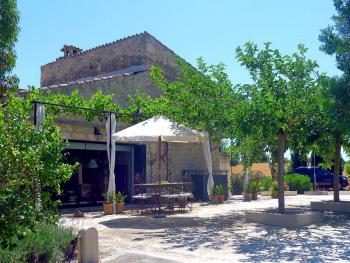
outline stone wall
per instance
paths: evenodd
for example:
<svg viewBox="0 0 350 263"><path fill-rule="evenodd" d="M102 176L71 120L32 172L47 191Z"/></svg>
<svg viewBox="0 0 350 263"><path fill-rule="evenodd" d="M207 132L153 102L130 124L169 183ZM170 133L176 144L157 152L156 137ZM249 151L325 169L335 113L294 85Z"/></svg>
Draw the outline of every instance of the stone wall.
<svg viewBox="0 0 350 263"><path fill-rule="evenodd" d="M49 63L41 67L41 88L52 85L66 83L88 77L95 76L123 69L137 65L144 65L149 69L154 65L158 65L162 67L169 79L174 79L178 70L175 55L172 51L148 33L146 32L132 36L88 50L82 52L73 56L59 58L54 62Z"/></svg>
<svg viewBox="0 0 350 263"><path fill-rule="evenodd" d="M153 97L156 97L160 95L160 90L154 86L153 82L150 76L148 71L144 71L133 75L123 76L116 76L109 78L102 78L98 80L90 81L86 81L78 83L61 86L46 88L43 90L49 90L53 93L60 93L68 95L74 90L78 90L80 94L85 98L88 99L94 94L99 91L106 95L113 94L113 102L117 103L120 107L126 107L128 104L128 95L132 96L138 91L149 95Z"/></svg>
<svg viewBox="0 0 350 263"><path fill-rule="evenodd" d="M207 170L203 151L203 147L201 143L168 143L169 147L169 169L171 173L168 179L171 181L182 181L182 174L183 170ZM149 182L156 182L158 179L158 147L157 143L147 143L146 149L147 153L146 161L147 165L146 169L148 177L147 180ZM228 170L222 166L222 160L227 158L216 149L215 146L211 153L212 155L212 160L213 170ZM160 164L162 168L161 173L163 175L162 180L166 180L167 171L166 170L166 160ZM163 142L162 147L164 153L165 144Z"/></svg>

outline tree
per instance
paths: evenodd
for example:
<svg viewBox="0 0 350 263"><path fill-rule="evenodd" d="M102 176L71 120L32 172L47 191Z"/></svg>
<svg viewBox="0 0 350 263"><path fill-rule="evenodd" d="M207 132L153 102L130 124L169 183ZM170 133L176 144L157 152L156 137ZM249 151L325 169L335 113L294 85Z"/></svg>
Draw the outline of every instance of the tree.
<svg viewBox="0 0 350 263"><path fill-rule="evenodd" d="M341 148L343 144L348 145L350 133L350 80L345 73L342 77L338 78L334 77L335 78L324 77L322 83L323 90L322 97L323 113L325 117L325 123L326 127L321 144L328 146L327 148L323 148L322 155L328 163L333 161L334 169L333 185L334 191L334 202L340 202L339 193L339 176L341 168L340 166L341 158ZM334 151L326 151L329 147L333 147Z"/></svg>
<svg viewBox="0 0 350 263"><path fill-rule="evenodd" d="M33 106L30 102L35 100L102 110L119 111L118 105L112 103L112 95L105 96L99 92L86 101L76 90L70 95L44 93L37 89L31 89L25 98L16 97L11 90L6 97L6 105L0 103L0 226L0 247L11 247L16 245L16 240L22 237L34 229L36 225L46 221L53 222L57 220L56 208L59 202L52 199L53 194L61 194L61 184L69 179L73 172L75 166L66 164L63 152L67 145L66 141L60 137L59 130L52 121L54 117L66 114L83 116L87 120L91 120L96 117L103 118L100 112L89 111L53 106L46 106L46 118L43 130L38 131L30 119L33 112ZM35 189L37 185L34 178L40 179L40 194L42 206L41 210L35 209Z"/></svg>
<svg viewBox="0 0 350 263"><path fill-rule="evenodd" d="M264 47L261 51L255 44L248 42L243 48L239 47L236 50L236 57L241 64L249 71L253 84L249 85L242 85L237 87L237 92L246 98L247 107L237 109L236 114L237 127L244 130L243 134L250 136L259 134L260 140L264 142L266 146L270 146L277 142L278 156L278 174L279 194L278 205L280 214L285 212L284 192L283 188L284 184L284 155L288 138L297 131L299 132L303 130L305 124L305 120L309 120L315 111L314 106L317 105L317 82L315 69L317 68L317 63L304 57L307 50L303 45L298 45L298 51L290 55L283 55L276 49L270 49L270 43L265 43Z"/></svg>
<svg viewBox="0 0 350 263"><path fill-rule="evenodd" d="M346 74L350 76L350 43L349 45L350 37L350 0L334 0L334 6L337 13L332 18L334 25L330 25L325 28L321 30L321 34L319 36L319 40L322 44L320 47L321 50L327 54L336 56L337 68Z"/></svg>
<svg viewBox="0 0 350 263"><path fill-rule="evenodd" d="M0 0L0 98L4 95L9 87L16 87L18 82L17 77L9 75L11 72L15 65L16 59L15 44L18 38L19 28L18 24L19 22L19 13L17 9L17 0Z"/></svg>
<svg viewBox="0 0 350 263"><path fill-rule="evenodd" d="M258 137L251 136L249 139L238 134L240 130L234 128L236 124L233 120L234 112L237 108L244 106L244 100L235 93L231 83L225 70L224 64L220 63L216 65L207 65L202 57L197 60L197 69L192 66L179 57L177 57L177 62L179 66L180 70L177 81L172 82L168 82L162 71L159 67L153 67L151 76L156 86L158 86L162 92L161 96L154 99L144 94L137 94L135 98L131 98L130 111L134 112L139 106L145 116L151 116L159 114L163 114L178 122L194 129L205 131L209 133L211 139L216 143L220 143L222 139L232 139L225 141L225 148L227 153L231 156L238 155L246 170L255 159L263 159L264 149L260 148ZM255 152L247 151L247 149L255 149Z"/></svg>
<svg viewBox="0 0 350 263"><path fill-rule="evenodd" d="M16 239L22 237L39 222L47 221L56 218L50 213L57 203L50 198L53 193L60 193L60 184L68 180L73 171L74 167L63 162L63 157L62 152L66 145L65 141L60 138L58 129L52 124L52 120L49 117L45 123L45 128L42 132L38 132L35 127L29 122L31 107L30 103L20 98L14 97L12 94L7 97L6 106L0 104L0 215L0 227L1 245L4 247L15 245ZM35 177L39 178L41 183L41 198L44 211L38 211L35 207Z"/></svg>
<svg viewBox="0 0 350 263"><path fill-rule="evenodd" d="M197 59L197 65L198 69L196 69L177 56L177 62L179 66L180 70L177 81L169 82L165 77L162 71L159 67L153 67L151 76L156 86L158 86L162 92L161 96L154 99L144 94L138 93L135 98L130 98L131 104L129 108L129 112L135 112L137 107L141 107L143 115L148 116L153 116L158 114L162 114L178 122L194 129L208 132L211 139L217 142L226 137L229 132L230 122L230 112L235 102L235 95L232 90L232 85L225 72L225 68L223 64L207 66L202 58Z"/></svg>
<svg viewBox="0 0 350 263"><path fill-rule="evenodd" d="M327 131L330 131L326 136L334 147L333 157L334 163L334 201L340 201L339 196L339 177L341 153L341 147L343 143L347 141L348 132L349 128L348 124L350 119L349 107L350 99L350 85L349 87L350 76L350 1L346 0L334 0L334 4L337 14L332 17L334 24L335 25L329 26L322 30L319 39L322 44L320 47L321 50L330 55L335 55L336 58L337 68L343 72L343 76L331 78L324 78L323 87L324 87L323 100L324 112L326 117Z"/></svg>
<svg viewBox="0 0 350 263"><path fill-rule="evenodd" d="M207 65L201 57L197 61L197 69L190 65L181 58L177 57L177 62L179 66L180 70L177 81L169 82L159 67L153 67L151 76L156 86L158 86L162 92L161 96L155 99L143 94L137 94L135 98L130 98L131 102L129 111L135 111L136 107L140 107L145 116L151 116L159 114L165 115L178 122L194 129L208 132L212 141L217 144L221 143L222 139L233 138L225 147L230 156L239 155L240 159L243 163L245 170L250 166L256 153L246 152L245 148L254 148L249 146L257 139L252 137L248 140L247 138L242 139L238 136L233 136L237 130L232 127L236 124L232 119L236 105L240 100L235 92L233 91L232 84L225 71L225 66L221 63L214 65Z"/></svg>
<svg viewBox="0 0 350 263"><path fill-rule="evenodd" d="M303 152L296 150L291 153L291 157L292 167L290 168L294 169L300 166L305 166L307 165L306 154Z"/></svg>
<svg viewBox="0 0 350 263"><path fill-rule="evenodd" d="M296 168L299 166L307 166L307 153L315 151L315 144L320 138L324 132L325 128L324 121L324 114L323 116L322 111L321 99L315 100L315 101L314 110L319 114L314 114L308 117L310 118L302 121L301 125L303 129L299 131L296 131L292 134L288 144L290 151L291 149L292 169ZM318 88L319 97L321 97L321 91L319 83ZM320 79L317 81L320 82Z"/></svg>

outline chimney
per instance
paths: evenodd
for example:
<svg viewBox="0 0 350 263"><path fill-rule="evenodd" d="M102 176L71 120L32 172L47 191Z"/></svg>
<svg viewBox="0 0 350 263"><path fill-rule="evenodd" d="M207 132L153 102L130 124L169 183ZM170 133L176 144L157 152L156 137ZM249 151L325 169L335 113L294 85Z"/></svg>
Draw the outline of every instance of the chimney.
<svg viewBox="0 0 350 263"><path fill-rule="evenodd" d="M64 57L70 57L78 54L82 52L82 49L79 48L72 45L64 45L62 49L60 50L64 53Z"/></svg>

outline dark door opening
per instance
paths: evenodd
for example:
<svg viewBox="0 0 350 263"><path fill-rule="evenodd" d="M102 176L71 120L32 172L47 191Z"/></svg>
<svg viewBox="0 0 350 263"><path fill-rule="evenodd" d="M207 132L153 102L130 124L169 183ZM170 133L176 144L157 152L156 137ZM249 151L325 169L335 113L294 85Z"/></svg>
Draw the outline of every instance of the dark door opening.
<svg viewBox="0 0 350 263"><path fill-rule="evenodd" d="M62 185L63 192L61 196L59 197L63 204L96 204L104 201L104 194L107 188L108 168L107 156L106 151L100 150L91 150L69 149L66 152L66 161L71 164L78 163L78 166L74 173L71 177L70 180Z"/></svg>
<svg viewBox="0 0 350 263"><path fill-rule="evenodd" d="M131 200L132 191L131 168L131 162L132 164L131 156L131 152L127 151L117 151L116 154L115 175L115 179L116 189L117 193L119 191L127 195L127 201Z"/></svg>
<svg viewBox="0 0 350 263"><path fill-rule="evenodd" d="M146 183L146 146L144 145L134 145L134 182L135 184Z"/></svg>
<svg viewBox="0 0 350 263"><path fill-rule="evenodd" d="M101 143L79 142L71 142L71 147L79 147L79 149L74 149L70 148L65 150L66 158L66 162L71 164L80 163L69 181L62 185L63 193L55 198L59 198L65 207L70 206L95 205L103 203L105 198L105 194L108 190L109 170L108 160L107 156L106 145ZM133 178L132 177L132 149L130 145L117 145L115 165L115 173L116 191L120 191L127 195L129 200L131 199Z"/></svg>

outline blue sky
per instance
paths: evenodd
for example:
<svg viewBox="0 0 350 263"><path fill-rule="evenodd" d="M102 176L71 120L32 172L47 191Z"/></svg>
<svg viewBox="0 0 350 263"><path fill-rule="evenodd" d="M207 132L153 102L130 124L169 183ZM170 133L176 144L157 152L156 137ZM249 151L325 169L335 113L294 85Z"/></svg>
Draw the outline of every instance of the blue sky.
<svg viewBox="0 0 350 263"><path fill-rule="evenodd" d="M40 66L54 60L61 55L60 48L65 44L72 44L84 49L89 48L146 30L189 62L195 64L196 58L202 55L208 63L224 62L227 66L227 71L233 83L241 83L250 82L247 73L234 59L234 51L237 46L243 44L247 41L253 41L260 45L264 42L271 41L275 47L286 53L294 52L298 43L304 43L309 49L308 56L319 63L321 71L332 75L337 74L334 58L324 54L319 50L318 36L321 29L331 22L330 18L334 12L332 0L216 0L178 0L174 1L158 0L136 0L132 1L106 0L101 1L93 0L52 0L48 1L40 0L19 0L18 4L21 15L19 42L16 47L17 53L17 65L13 72L20 77L20 84L23 89L28 85L40 86Z"/></svg>

